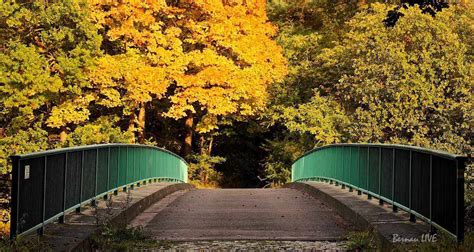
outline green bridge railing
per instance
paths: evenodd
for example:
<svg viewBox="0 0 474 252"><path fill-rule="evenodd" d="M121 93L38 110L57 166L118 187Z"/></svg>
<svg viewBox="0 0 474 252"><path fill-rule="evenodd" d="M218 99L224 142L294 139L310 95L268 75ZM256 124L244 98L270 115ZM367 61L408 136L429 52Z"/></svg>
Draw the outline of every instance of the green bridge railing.
<svg viewBox="0 0 474 252"><path fill-rule="evenodd" d="M151 146L122 144L104 144L52 150L23 155L12 156L12 197L11 220L11 238L37 231L42 235L45 224L57 220L63 223L65 214L73 210L80 211L80 206L89 203L94 204L96 199L102 196L106 197L110 192L116 194L120 187L127 191L127 187L137 184L161 180L187 183L187 166L186 160L173 153L166 150Z"/></svg>
<svg viewBox="0 0 474 252"><path fill-rule="evenodd" d="M305 154L294 162L292 166L292 181L299 181L320 180L349 187L349 190L357 189L359 194L363 192L367 194L369 199L374 196L379 199L381 204L385 202L392 204L394 212L399 208L409 213L411 222L417 217L428 223L434 228L438 229L452 236L458 240L462 240L464 235L464 181L465 157L422 148L399 145L365 144L334 144L315 149Z"/></svg>

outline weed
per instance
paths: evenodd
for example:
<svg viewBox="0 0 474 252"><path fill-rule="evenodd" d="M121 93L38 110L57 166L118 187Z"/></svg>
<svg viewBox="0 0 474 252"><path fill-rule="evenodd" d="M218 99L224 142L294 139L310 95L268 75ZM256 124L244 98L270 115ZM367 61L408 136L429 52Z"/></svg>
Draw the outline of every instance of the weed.
<svg viewBox="0 0 474 252"><path fill-rule="evenodd" d="M346 237L347 241L346 244L346 248L349 250L365 250L372 249L376 248L376 243L375 236L372 231L365 231L363 232L350 232Z"/></svg>

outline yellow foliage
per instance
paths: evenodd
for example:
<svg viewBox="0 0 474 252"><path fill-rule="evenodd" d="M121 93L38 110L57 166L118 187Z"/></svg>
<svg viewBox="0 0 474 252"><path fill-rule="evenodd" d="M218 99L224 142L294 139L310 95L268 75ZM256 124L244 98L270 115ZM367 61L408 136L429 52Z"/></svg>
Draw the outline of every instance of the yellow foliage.
<svg viewBox="0 0 474 252"><path fill-rule="evenodd" d="M160 99L171 85L176 85L174 92L169 98L172 105L166 115L175 119L184 118L188 113L197 114L206 120L198 121L198 131L203 133L216 129L221 118L226 117L252 116L264 109L267 99L266 87L272 82L281 80L286 73L285 61L280 48L272 38L276 33L275 27L268 22L266 15L266 2L261 0L245 1L200 0L196 1L187 0L169 4L164 1L115 1L95 0L90 3L96 22L101 28L107 31L106 36L114 45L119 54L106 56L99 61L98 68L92 76L93 81L101 92L98 103L108 107L125 106L132 110L140 103L148 102L154 97Z"/></svg>
<svg viewBox="0 0 474 252"><path fill-rule="evenodd" d="M70 123L77 124L87 121L89 117L90 113L88 106L93 99L93 95L85 95L85 96L77 98L74 100L68 100L52 109L50 116L46 122L49 127L54 128L59 128Z"/></svg>
<svg viewBox="0 0 474 252"><path fill-rule="evenodd" d="M98 0L90 2L90 7L94 13L94 19L100 28L106 30L106 39L115 45L107 49L117 51L121 53L111 53L101 58L96 69L91 75L91 79L95 86L100 91L98 104L108 107L116 107L123 106L126 114L131 113L139 104L148 102L155 98L161 99L172 81L183 72L184 66L181 47L182 43L178 37L181 32L178 28L166 25L161 19L169 14L169 8L164 1L103 1Z"/></svg>
<svg viewBox="0 0 474 252"><path fill-rule="evenodd" d="M275 27L268 22L265 11L266 1L234 1L208 0L192 1L188 0L180 2L173 11L177 16L182 15L175 20L180 30L187 32L181 36L187 48L185 58L188 65L185 74L176 78L177 89L171 98L172 106L166 115L176 119L184 117L189 113L194 114L199 113L204 115L203 119L198 124L198 131L204 133L217 127L220 118L231 117L252 116L264 109L267 99L267 86L272 82L281 80L286 73L286 62L282 54L281 49L272 38L276 33Z"/></svg>
<svg viewBox="0 0 474 252"><path fill-rule="evenodd" d="M8 237L10 232L10 223L9 218L10 220L10 214L8 210L4 209L0 209L0 238L3 237Z"/></svg>

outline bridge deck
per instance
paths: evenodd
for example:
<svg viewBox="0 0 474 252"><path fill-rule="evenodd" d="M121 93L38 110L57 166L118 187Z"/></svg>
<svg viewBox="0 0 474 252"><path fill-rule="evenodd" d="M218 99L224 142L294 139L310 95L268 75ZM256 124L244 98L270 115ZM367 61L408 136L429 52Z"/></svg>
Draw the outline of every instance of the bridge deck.
<svg viewBox="0 0 474 252"><path fill-rule="evenodd" d="M132 225L140 225L156 239L163 240L189 241L194 240L308 240L316 241L321 240L340 240L350 231L355 229L332 209L319 200L293 189L216 189L214 190L193 190L182 195L176 193L167 201L158 202L132 221Z"/></svg>

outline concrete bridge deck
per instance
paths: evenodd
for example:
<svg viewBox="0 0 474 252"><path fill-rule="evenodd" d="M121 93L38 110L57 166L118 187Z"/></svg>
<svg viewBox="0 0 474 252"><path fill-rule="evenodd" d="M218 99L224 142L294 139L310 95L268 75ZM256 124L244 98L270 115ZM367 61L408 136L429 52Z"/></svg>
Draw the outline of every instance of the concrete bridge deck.
<svg viewBox="0 0 474 252"><path fill-rule="evenodd" d="M334 241L344 239L348 232L353 231L354 227L340 216L330 207L320 200L294 189L282 188L284 189L232 189L192 190L183 194L176 193L168 197L169 205L164 206L163 202L158 202L138 216L131 222L131 226L143 226L146 232L150 233L154 239L161 240L187 241L198 240L265 240ZM170 198L175 198L173 202Z"/></svg>
<svg viewBox="0 0 474 252"><path fill-rule="evenodd" d="M343 243L348 233L357 230L364 231L373 229L378 241L378 247L385 249L391 249L392 235L397 234L403 237L418 237L429 232L429 225L419 221L413 223L409 221L409 215L403 212L394 213L388 206L380 206L373 200L367 200L365 196L329 184L328 183L289 183L288 188L274 189L220 189L204 190L194 189L190 184L156 183L140 187L127 193L121 192L114 196L112 201L98 201L96 207L84 206L80 213L69 213L66 217L66 224L51 223L46 226L44 241L49 244L53 250L90 250L90 236L99 231L100 223L109 222L113 225L126 226L141 226L154 240L179 242L218 242L241 241L310 242L309 246L325 246L332 242L328 248L338 248L338 244Z"/></svg>

